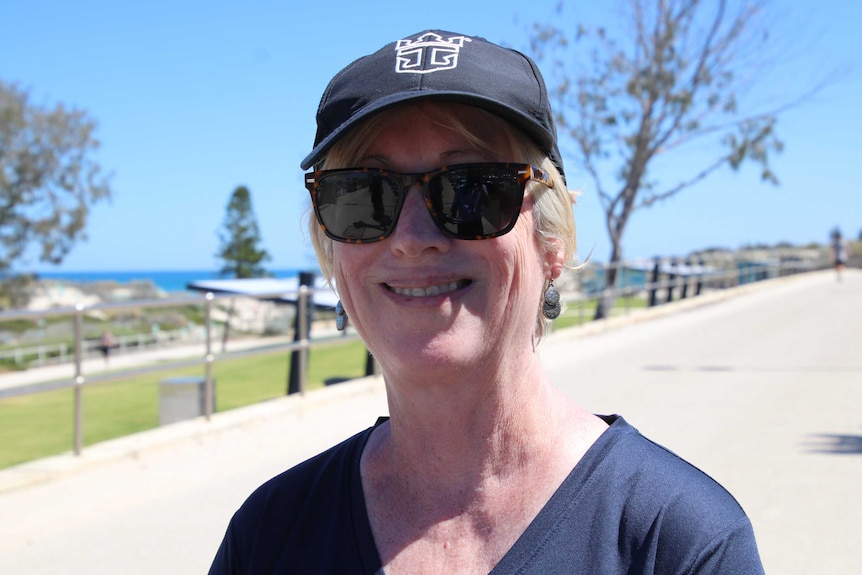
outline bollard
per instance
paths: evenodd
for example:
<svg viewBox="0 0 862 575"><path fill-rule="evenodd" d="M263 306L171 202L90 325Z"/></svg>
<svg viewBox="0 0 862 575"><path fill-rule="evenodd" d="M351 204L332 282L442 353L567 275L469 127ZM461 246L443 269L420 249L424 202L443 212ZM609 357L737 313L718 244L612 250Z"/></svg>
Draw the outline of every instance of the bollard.
<svg viewBox="0 0 862 575"><path fill-rule="evenodd" d="M206 377L198 377L192 376L169 378L161 381L159 387L159 425L166 425L206 415L214 411L215 394L209 392ZM211 403L207 406L208 398Z"/></svg>

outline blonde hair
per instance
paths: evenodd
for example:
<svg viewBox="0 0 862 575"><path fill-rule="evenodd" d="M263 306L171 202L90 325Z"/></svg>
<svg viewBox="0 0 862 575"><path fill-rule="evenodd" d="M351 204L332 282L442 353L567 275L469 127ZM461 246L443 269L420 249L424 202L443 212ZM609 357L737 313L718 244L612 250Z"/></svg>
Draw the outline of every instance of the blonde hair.
<svg viewBox="0 0 862 575"><path fill-rule="evenodd" d="M527 189L533 199L534 230L543 252L563 251L563 266L571 266L576 258L576 232L573 212L574 196L568 189L558 168L534 141L513 125L482 109L452 102L426 102L395 106L393 111L410 105L419 113L430 114L433 107L433 120L463 137L480 150L514 161L535 165L545 171L553 181L553 189L534 181L529 182ZM320 170L353 167L364 157L369 146L384 129L392 118L392 111L384 111L359 124L338 141L319 165ZM333 277L333 241L324 234L313 211L309 209L308 228L312 244L317 255L322 276L331 284ZM542 338L550 322L543 316L540 304L537 314L536 337ZM499 142L495 136L501 127L508 141Z"/></svg>

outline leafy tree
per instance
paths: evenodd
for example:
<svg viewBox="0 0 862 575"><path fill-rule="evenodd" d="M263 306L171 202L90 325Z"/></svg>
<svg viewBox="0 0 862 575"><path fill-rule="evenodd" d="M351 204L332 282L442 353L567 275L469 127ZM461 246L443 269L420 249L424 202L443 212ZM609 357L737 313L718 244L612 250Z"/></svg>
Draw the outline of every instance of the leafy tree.
<svg viewBox="0 0 862 575"><path fill-rule="evenodd" d="M21 309L27 307L31 299L38 278L33 274L8 274L0 273L0 309Z"/></svg>
<svg viewBox="0 0 862 575"><path fill-rule="evenodd" d="M39 261L55 264L61 263L76 241L86 239L85 231L90 205L111 196L108 178L100 175L101 168L91 157L100 145L93 135L97 124L84 110L66 109L61 103L52 108L34 104L27 91L0 80L0 273L25 257L28 247L35 245L39 251ZM4 300L15 300L18 286L4 275L0 287Z"/></svg>
<svg viewBox="0 0 862 575"><path fill-rule="evenodd" d="M227 207L222 229L219 235L221 246L216 256L224 261L220 274L240 279L269 276L268 272L262 267L261 263L269 260L270 256L266 250L259 247L261 240L256 219L254 214L249 190L244 186L235 188Z"/></svg>
<svg viewBox="0 0 862 575"><path fill-rule="evenodd" d="M605 214L605 223L612 247L609 260L612 265L622 261L624 232L634 211L671 197L701 181L725 166L735 170L750 162L759 167L763 181L778 183L768 164L771 155L783 149L775 133L777 117L788 105L765 112L745 111L738 96L749 83L748 74L755 70L769 36L762 20L767 0L626 0L630 18L619 32L621 40L614 39L608 30L578 28L570 32L552 24L535 24L529 39L536 58L551 62L549 88L557 106L557 121L562 136L574 143L573 156L591 179ZM676 182L660 182L650 173L657 160L696 146L716 152L699 165L692 161ZM597 309L596 318L604 317L613 305L613 296L605 295ZM617 268L612 266L606 276L606 287L616 286ZM578 69L581 62L586 60L588 69Z"/></svg>

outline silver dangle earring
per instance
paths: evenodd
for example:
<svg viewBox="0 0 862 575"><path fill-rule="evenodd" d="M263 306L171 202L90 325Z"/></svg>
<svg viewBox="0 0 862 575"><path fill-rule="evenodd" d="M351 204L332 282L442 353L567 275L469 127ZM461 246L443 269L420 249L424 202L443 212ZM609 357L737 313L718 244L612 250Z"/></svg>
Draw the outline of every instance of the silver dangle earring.
<svg viewBox="0 0 862 575"><path fill-rule="evenodd" d="M338 331L344 331L346 327L347 323L348 317L341 301L339 300L336 305L335 309L336 319L336 326Z"/></svg>
<svg viewBox="0 0 862 575"><path fill-rule="evenodd" d="M552 320L557 318L561 312L560 294L553 284L553 279L551 279L548 287L544 293L543 308L543 314L547 319Z"/></svg>

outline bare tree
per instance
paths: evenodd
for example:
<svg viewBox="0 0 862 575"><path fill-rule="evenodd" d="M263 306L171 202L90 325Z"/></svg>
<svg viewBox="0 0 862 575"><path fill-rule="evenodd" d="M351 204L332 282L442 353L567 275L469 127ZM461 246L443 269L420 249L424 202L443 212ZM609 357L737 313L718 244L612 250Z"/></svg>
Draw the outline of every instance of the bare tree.
<svg viewBox="0 0 862 575"><path fill-rule="evenodd" d="M624 40L616 40L605 28L565 30L554 24L535 24L530 38L532 51L540 61L551 62L549 88L557 106L557 122L562 136L573 141L575 161L590 177L605 214L605 223L612 247L605 282L607 288L616 286L618 268L623 256L622 239L633 212L655 204L693 186L725 166L735 170L747 162L758 166L763 181L778 183L769 166L770 156L783 148L774 131L778 115L790 105L786 102L764 111L746 110L739 97L753 83L752 75L764 66L764 48L769 39L764 19L766 0L625 0L629 10L627 24L619 30ZM715 153L670 183L660 182L650 174L657 159L692 147L696 142ZM614 303L613 290L605 290L596 312L596 318L606 317ZM578 63L586 60L590 65L584 70Z"/></svg>

